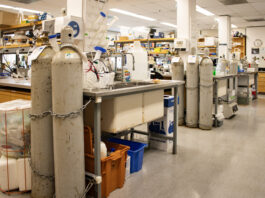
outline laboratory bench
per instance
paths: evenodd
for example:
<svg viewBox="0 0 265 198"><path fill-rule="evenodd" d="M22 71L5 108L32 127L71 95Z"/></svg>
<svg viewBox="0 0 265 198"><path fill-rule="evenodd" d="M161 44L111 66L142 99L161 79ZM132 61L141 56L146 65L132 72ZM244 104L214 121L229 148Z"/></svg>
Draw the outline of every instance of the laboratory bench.
<svg viewBox="0 0 265 198"><path fill-rule="evenodd" d="M173 148L172 153L177 155L177 138L178 124L177 105L178 91L178 87L185 83L182 81L170 81L162 80L157 84L153 83L142 86L137 86L129 87L122 89L100 89L90 90L84 89L84 100L89 100L93 101L94 111L94 135L95 171L95 176L101 176L101 160L100 156L101 150L100 150L102 130L101 132L101 106L102 102L106 99L118 97L123 96L128 96L140 93L145 93L159 90L174 89L174 94L173 92L175 102L174 105L174 126L173 137L161 136L156 136L162 140L168 139L173 141ZM31 85L30 81L18 79L6 78L8 79L0 79L0 90L15 90L20 92L24 92L26 95L30 96ZM134 133L142 134L150 136L149 132L139 131L135 130L132 128L127 131L122 133L131 134L132 137ZM96 184L96 197L101 198L101 184Z"/></svg>

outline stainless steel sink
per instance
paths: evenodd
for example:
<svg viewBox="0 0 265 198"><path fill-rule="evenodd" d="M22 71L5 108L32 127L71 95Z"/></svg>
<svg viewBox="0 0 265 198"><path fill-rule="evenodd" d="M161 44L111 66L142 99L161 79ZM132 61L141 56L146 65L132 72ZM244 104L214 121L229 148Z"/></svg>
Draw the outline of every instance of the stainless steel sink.
<svg viewBox="0 0 265 198"><path fill-rule="evenodd" d="M121 89L133 87L143 86L155 84L151 82L129 82L127 83L117 83L109 87L109 88L114 90L117 89Z"/></svg>

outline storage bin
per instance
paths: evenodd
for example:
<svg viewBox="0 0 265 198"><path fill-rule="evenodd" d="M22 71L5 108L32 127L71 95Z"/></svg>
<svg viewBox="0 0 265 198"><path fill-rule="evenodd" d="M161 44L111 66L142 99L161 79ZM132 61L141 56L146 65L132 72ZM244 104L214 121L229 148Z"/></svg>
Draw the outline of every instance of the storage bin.
<svg viewBox="0 0 265 198"><path fill-rule="evenodd" d="M140 171L142 168L143 161L144 149L147 145L143 143L140 143L126 140L111 138L110 137L109 141L112 142L125 145L128 146L130 146L130 151L129 149L128 154L131 158L130 165L130 173L132 173Z"/></svg>
<svg viewBox="0 0 265 198"><path fill-rule="evenodd" d="M24 150L24 146L29 145L30 139L30 120L29 116L31 104L31 101L25 100L13 100L13 101L2 103L0 105L0 145L8 145L14 147L18 147L22 149L20 150Z"/></svg>
<svg viewBox="0 0 265 198"><path fill-rule="evenodd" d="M21 194L31 189L31 175L30 177L31 172L28 160L29 153L30 147L30 123L29 112L30 114L31 101L25 100L16 100L0 104L0 155L2 155L0 162L0 191L8 195L15 194Z"/></svg>
<svg viewBox="0 0 265 198"><path fill-rule="evenodd" d="M125 182L125 172L126 168L127 152L129 149L129 147L123 145L110 142L105 142L107 147L109 153L111 154L107 157L101 159L101 164L102 186L102 198L104 197L108 197L110 193L117 189L118 188L122 188ZM94 155L92 154L93 150L88 150L93 147L92 144L92 140L91 138L89 139L85 139L85 148L87 149L88 153L85 154L85 163L86 171L91 172L89 173L94 173ZM85 129L86 133L84 134L89 134L90 132ZM92 137L92 135L84 135L87 137ZM92 194L95 192L91 191L89 192Z"/></svg>

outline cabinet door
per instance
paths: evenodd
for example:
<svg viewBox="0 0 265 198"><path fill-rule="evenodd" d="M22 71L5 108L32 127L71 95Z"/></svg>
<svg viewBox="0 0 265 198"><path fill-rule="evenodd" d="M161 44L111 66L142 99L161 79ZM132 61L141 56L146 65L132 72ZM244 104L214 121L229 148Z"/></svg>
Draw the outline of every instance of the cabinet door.
<svg viewBox="0 0 265 198"><path fill-rule="evenodd" d="M11 95L10 90L0 89L0 103L6 102L11 100Z"/></svg>
<svg viewBox="0 0 265 198"><path fill-rule="evenodd" d="M30 100L30 93L21 91L16 91L12 90L11 93L11 100L15 100L20 99Z"/></svg>

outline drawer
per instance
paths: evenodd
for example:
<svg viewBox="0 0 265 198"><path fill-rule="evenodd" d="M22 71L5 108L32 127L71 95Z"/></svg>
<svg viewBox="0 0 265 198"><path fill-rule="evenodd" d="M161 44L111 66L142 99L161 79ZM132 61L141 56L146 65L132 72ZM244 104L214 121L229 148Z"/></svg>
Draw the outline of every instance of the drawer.
<svg viewBox="0 0 265 198"><path fill-rule="evenodd" d="M261 93L265 93L265 88L263 86L262 88L258 88L258 92Z"/></svg>
<svg viewBox="0 0 265 198"><path fill-rule="evenodd" d="M259 81L258 84L260 86L265 86L265 81Z"/></svg>
<svg viewBox="0 0 265 198"><path fill-rule="evenodd" d="M260 76L258 77L265 78L265 73L259 73L258 75Z"/></svg>
<svg viewBox="0 0 265 198"><path fill-rule="evenodd" d="M6 102L11 100L11 95L9 90L0 90L0 103Z"/></svg>
<svg viewBox="0 0 265 198"><path fill-rule="evenodd" d="M265 82L265 78L258 78L258 82Z"/></svg>
<svg viewBox="0 0 265 198"><path fill-rule="evenodd" d="M29 100L30 98L30 93L26 92L18 91L11 90L10 95L11 93L11 100L21 99L25 99Z"/></svg>

